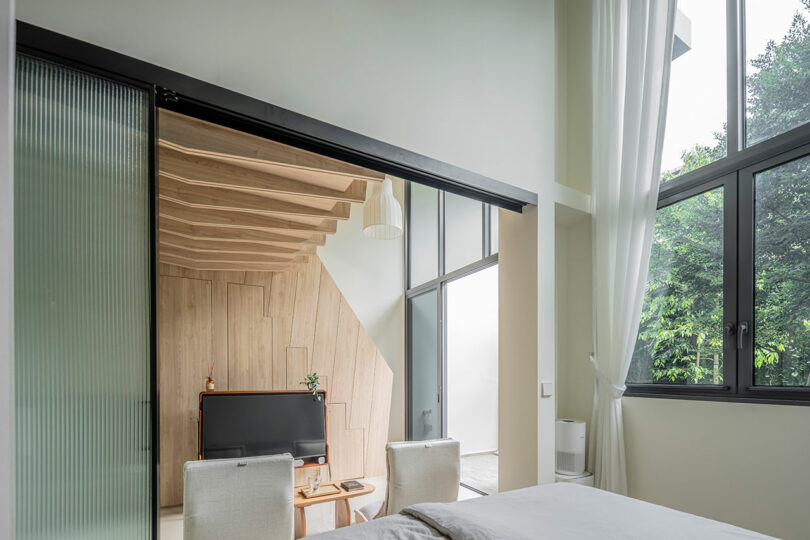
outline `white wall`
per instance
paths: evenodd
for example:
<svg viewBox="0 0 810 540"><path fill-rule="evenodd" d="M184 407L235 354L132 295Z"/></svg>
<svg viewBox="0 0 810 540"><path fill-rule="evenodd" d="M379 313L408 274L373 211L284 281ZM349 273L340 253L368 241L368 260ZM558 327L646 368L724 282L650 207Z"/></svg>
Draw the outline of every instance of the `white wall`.
<svg viewBox="0 0 810 540"><path fill-rule="evenodd" d="M404 403L405 360L404 355L404 246L403 237L391 240L377 240L366 237L362 234L363 210L361 205L353 204L349 220L339 222L337 232L328 236L326 244L318 248L318 255L347 301L391 368L394 375L389 441L405 440ZM402 204L404 192L404 181L393 178L393 189L395 197ZM377 186L368 186L367 198L371 196Z"/></svg>
<svg viewBox="0 0 810 540"><path fill-rule="evenodd" d="M557 370L558 392L557 403L558 417L580 419L590 424L591 419L593 390L593 371L587 355L593 350L591 308L592 304L591 241L591 220L586 218L566 226L557 225L557 253L556 257L557 273L557 315L558 329Z"/></svg>
<svg viewBox="0 0 810 540"><path fill-rule="evenodd" d="M737 525L780 538L797 540L810 538L810 461L810 407L637 398L623 398L630 496Z"/></svg>
<svg viewBox="0 0 810 540"><path fill-rule="evenodd" d="M13 270L14 266L13 249L13 154L14 68L14 1L4 0L0 2L0 127L0 214L0 538L14 538L14 471L13 464L14 434L14 383L13 368L14 362L13 333Z"/></svg>
<svg viewBox="0 0 810 540"><path fill-rule="evenodd" d="M555 0L462 0L397 2L374 0L243 0L237 4L213 0L190 2L178 0L20 0L19 19L136 57L538 193L541 201L532 218L535 230L529 252L547 262L554 252L553 207L555 112ZM540 378L555 379L554 265L545 264L532 275L533 283L515 282L511 302L524 303L528 297L536 297L534 328L514 338L525 341L521 350L534 352L514 358L521 372L535 374L530 385L541 429L533 428L533 461L542 462L538 474L527 474L531 482L553 480L555 399L538 400L535 386ZM525 430L499 440L500 452L508 451L504 443L525 450ZM502 310L520 312L524 306L503 303ZM531 469L516 463L515 478ZM511 249L527 252L527 246L513 243ZM501 242L502 257L510 249Z"/></svg>
<svg viewBox="0 0 810 540"><path fill-rule="evenodd" d="M498 267L494 266L449 283L446 288L447 366L447 424L448 436L461 442L461 454L481 453L498 450Z"/></svg>
<svg viewBox="0 0 810 540"><path fill-rule="evenodd" d="M535 191L553 161L553 1L417 0L402 2L371 0L242 0L238 2L162 0L19 0L18 19L85 40L441 160Z"/></svg>

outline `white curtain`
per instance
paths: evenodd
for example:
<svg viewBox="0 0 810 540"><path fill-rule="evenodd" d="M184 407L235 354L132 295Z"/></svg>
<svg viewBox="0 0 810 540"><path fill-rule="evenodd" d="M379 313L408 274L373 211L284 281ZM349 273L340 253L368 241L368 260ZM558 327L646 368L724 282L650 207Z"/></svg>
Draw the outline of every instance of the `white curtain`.
<svg viewBox="0 0 810 540"><path fill-rule="evenodd" d="M590 431L590 465L597 487L623 494L627 493L627 482L621 400L638 330L650 254L658 190L676 6L676 0L594 0L593 15L593 230L594 314L596 391Z"/></svg>

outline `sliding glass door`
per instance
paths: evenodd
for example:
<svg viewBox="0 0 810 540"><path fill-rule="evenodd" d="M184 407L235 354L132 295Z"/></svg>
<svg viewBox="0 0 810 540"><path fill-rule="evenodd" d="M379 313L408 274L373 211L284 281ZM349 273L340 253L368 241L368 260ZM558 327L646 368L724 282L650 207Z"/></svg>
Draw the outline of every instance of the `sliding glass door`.
<svg viewBox="0 0 810 540"><path fill-rule="evenodd" d="M150 537L152 516L150 394L151 293L150 268L150 108L148 92L22 54L17 58L15 164L15 313L16 533L18 539L144 539Z"/></svg>

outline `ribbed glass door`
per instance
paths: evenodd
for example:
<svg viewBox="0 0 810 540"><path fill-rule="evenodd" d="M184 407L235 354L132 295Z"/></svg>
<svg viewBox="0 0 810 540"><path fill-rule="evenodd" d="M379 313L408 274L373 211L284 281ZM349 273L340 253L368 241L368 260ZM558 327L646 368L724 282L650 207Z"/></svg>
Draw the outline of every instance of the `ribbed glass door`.
<svg viewBox="0 0 810 540"><path fill-rule="evenodd" d="M15 299L16 527L18 539L146 539L151 532L150 355L149 97L145 91L21 54L17 59L15 166Z"/></svg>

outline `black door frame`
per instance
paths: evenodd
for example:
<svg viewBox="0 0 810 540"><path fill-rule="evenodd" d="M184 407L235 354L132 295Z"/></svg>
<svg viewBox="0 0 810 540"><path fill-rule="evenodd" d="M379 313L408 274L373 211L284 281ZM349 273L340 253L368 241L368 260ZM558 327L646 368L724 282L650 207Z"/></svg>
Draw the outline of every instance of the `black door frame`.
<svg viewBox="0 0 810 540"><path fill-rule="evenodd" d="M155 149L157 129L157 106L212 122L323 155L518 212L527 204L537 205L537 194L490 178L262 101L83 41L17 20L16 27L16 51L53 61L147 90L151 109L149 131L153 143L150 147L150 196L151 286L150 367L152 478L152 538L159 538L159 436L159 406L157 302L157 231L156 186L157 156Z"/></svg>

